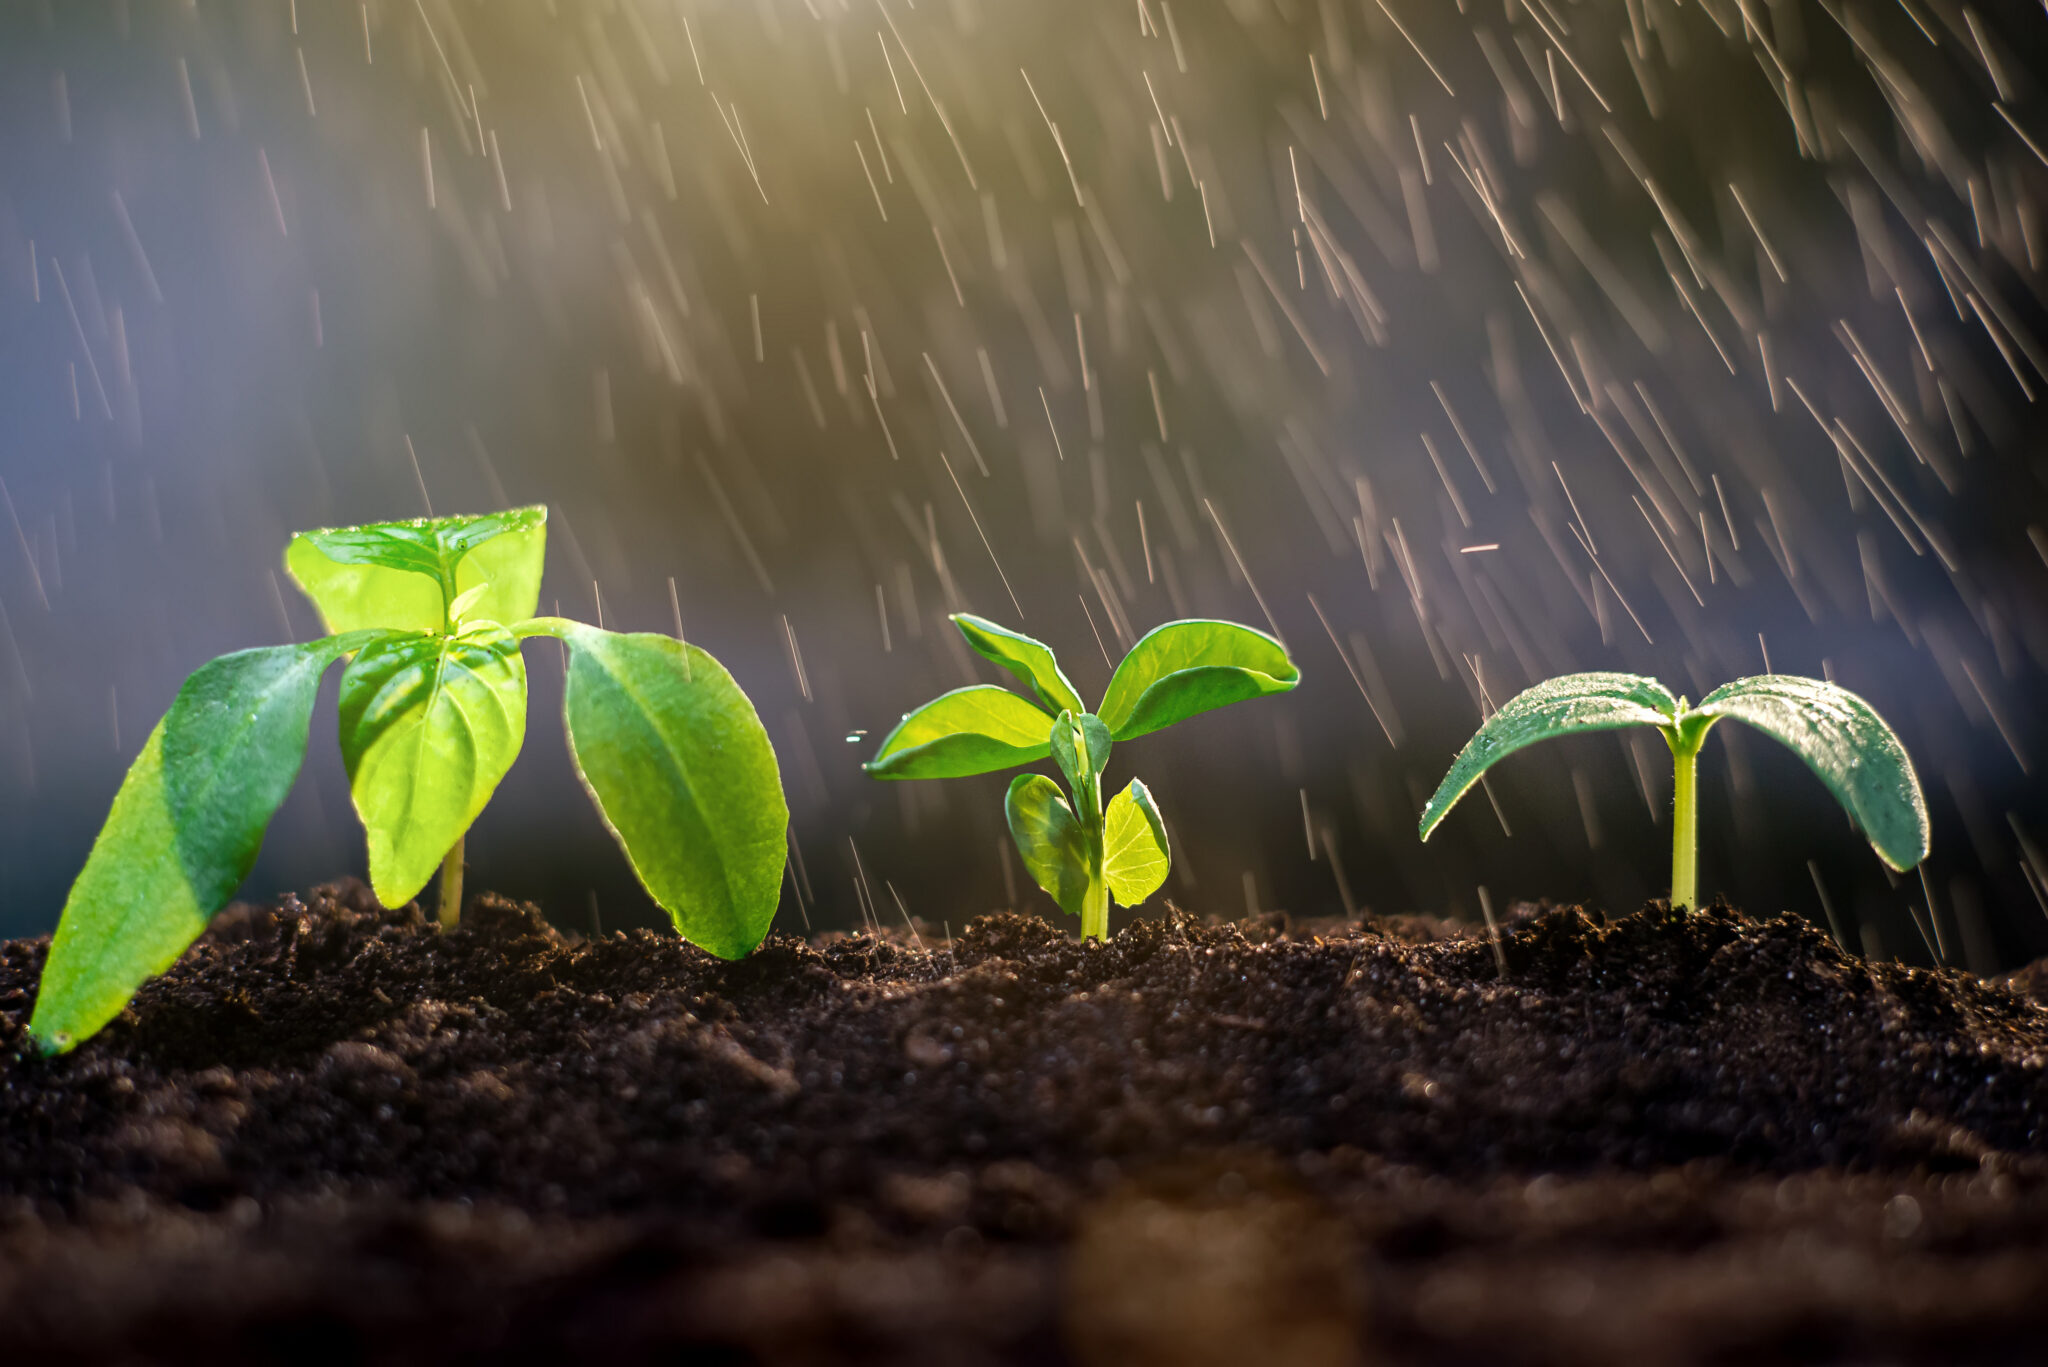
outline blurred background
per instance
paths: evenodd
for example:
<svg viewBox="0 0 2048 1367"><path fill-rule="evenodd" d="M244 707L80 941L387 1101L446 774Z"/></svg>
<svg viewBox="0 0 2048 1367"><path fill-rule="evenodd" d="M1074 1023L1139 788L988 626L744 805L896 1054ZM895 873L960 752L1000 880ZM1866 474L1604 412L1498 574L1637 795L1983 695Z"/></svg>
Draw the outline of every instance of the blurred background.
<svg viewBox="0 0 2048 1367"><path fill-rule="evenodd" d="M1057 911L1023 879L1001 822L1003 778L881 785L857 768L901 713L947 687L1004 678L968 654L942 615L969 608L1047 639L1091 698L1134 637L1176 615L1221 615L1279 632L1305 672L1300 690L1117 748L1111 778L1151 784L1176 844L1171 899L1198 912L1452 911L1546 897L1632 911L1669 877L1669 757L1653 732L1590 737L1517 755L1421 846L1414 819L1454 753L1491 707L1549 674L1602 667L1652 673L1687 695L1766 670L1834 677L1891 718L1920 768L1935 826L1925 875L1890 876L1797 759L1735 725L1718 728L1702 762L1702 890L1827 923L1863 952L1996 970L2048 952L2041 689L2048 664L2048 464L2036 400L2048 385L2048 117L2040 4L1891 0L474 0L20 0L0 18L0 935L49 929L125 768L189 671L221 651L318 634L279 562L292 529L544 501L551 509L545 609L704 644L751 692L779 750L798 853L777 925L857 926L863 871L880 907L951 928L1002 905ZM471 886L539 900L566 927L657 923L568 767L553 652L533 650L529 744L469 840ZM244 895L265 897L362 870L362 844L334 742L331 680L309 760Z"/></svg>

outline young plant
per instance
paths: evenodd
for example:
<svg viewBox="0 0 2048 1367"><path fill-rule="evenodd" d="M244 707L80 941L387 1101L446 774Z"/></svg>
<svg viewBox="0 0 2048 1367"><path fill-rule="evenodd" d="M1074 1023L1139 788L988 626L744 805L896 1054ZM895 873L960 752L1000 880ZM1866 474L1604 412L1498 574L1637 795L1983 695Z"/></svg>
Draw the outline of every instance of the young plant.
<svg viewBox="0 0 2048 1367"><path fill-rule="evenodd" d="M1499 759L1530 744L1566 734L1648 724L1662 732L1674 758L1673 855L1670 905L1697 907L1697 758L1710 727L1724 716L1745 722L1789 747L1819 776L1888 865L1901 872L1918 864L1928 853L1929 820L1918 780L1903 745L1867 701L1831 683L1797 676L1765 675L1728 682L1693 707L1652 678L1598 671L1559 677L1522 692L1502 706L1465 746L1420 817L1420 837L1425 841L1456 801Z"/></svg>
<svg viewBox="0 0 2048 1367"><path fill-rule="evenodd" d="M29 1028L45 1052L65 1052L116 1016L145 979L167 970L244 880L300 766L319 683L328 665L349 657L339 688L339 737L355 808L366 830L371 887L384 906L405 904L440 870L439 921L452 927L460 916L464 837L524 743L527 694L521 640L550 635L566 646L565 723L575 769L644 886L686 939L721 957L740 957L763 939L779 899L788 815L773 749L751 703L720 664L701 649L659 634L618 634L559 617L535 617L543 564L546 508L536 506L481 516L426 519L299 533L286 549L285 566L333 633L315 642L244 650L215 659L192 674L132 765L61 915Z"/></svg>
<svg viewBox="0 0 2048 1367"><path fill-rule="evenodd" d="M1162 624L1139 641L1117 667L1097 713L1089 713L1046 644L963 612L951 617L973 649L1030 685L1049 711L993 684L949 691L903 718L864 770L885 779L965 777L1053 758L1069 781L1072 801L1044 774L1020 774L1010 785L1006 801L1007 822L1027 870L1063 910L1080 918L1082 937L1106 938L1110 897L1128 908L1140 903L1164 882L1171 864L1166 831L1146 785L1135 778L1104 805L1100 780L1113 742L1133 739L1217 706L1294 689L1300 673L1279 642L1252 629L1222 621L1186 620Z"/></svg>

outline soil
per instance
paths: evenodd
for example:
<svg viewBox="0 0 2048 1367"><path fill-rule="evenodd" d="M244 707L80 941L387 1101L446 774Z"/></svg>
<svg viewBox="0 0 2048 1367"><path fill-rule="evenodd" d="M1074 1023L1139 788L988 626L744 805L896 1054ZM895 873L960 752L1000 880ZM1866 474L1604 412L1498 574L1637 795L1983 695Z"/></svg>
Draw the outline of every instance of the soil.
<svg viewBox="0 0 2048 1367"><path fill-rule="evenodd" d="M481 898L451 935L344 884L273 909L235 908L113 1025L68 1057L40 1059L22 1041L46 940L0 944L0 1343L9 1362L700 1362L1004 1364L2034 1362L2048 1326L2048 1014L2030 989L1851 959L1799 918L1524 908L1490 940L1427 921L1205 923L1174 912L1084 948L1034 916L985 916L958 937L773 938L749 959L723 964L663 934L562 937L532 909Z"/></svg>

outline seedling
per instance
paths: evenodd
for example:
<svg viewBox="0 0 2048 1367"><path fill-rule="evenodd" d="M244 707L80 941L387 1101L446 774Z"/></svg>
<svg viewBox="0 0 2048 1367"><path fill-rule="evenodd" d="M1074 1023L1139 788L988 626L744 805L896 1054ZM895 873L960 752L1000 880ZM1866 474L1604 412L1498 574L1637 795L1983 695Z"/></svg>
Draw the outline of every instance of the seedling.
<svg viewBox="0 0 2048 1367"><path fill-rule="evenodd" d="M1724 716L1745 722L1789 747L1819 776L1888 865L1902 872L1921 862L1929 850L1929 820L1918 780L1903 745L1870 705L1856 695L1825 681L1786 675L1750 676L1721 686L1693 707L1652 678L1598 671L1555 678L1520 693L1495 712L1465 746L1420 817L1420 836L1425 841L1457 800L1498 760L1528 745L1566 734L1648 724L1662 732L1674 758L1673 857L1670 904L1675 908L1697 906L1697 758L1710 727Z"/></svg>
<svg viewBox="0 0 2048 1367"><path fill-rule="evenodd" d="M723 667L702 649L659 634L618 634L559 617L535 617L544 556L546 508L528 507L475 517L449 517L305 532L292 538L284 564L333 633L315 642L244 650L215 659L192 674L132 765L59 919L29 1030L47 1053L66 1051L115 1017L145 979L167 970L244 880L301 764L316 694L327 666L349 657L339 689L339 738L355 807L366 829L371 887L386 907L406 903L440 870L439 921L449 927L460 917L464 837L524 743L527 694L520 640L545 635L563 642L568 656L564 714L572 762L644 887L688 940L721 957L740 957L763 939L778 902L788 814L774 753L753 706Z"/></svg>
<svg viewBox="0 0 2048 1367"><path fill-rule="evenodd" d="M1053 758L1069 780L1072 801L1044 774L1021 774L1012 781L1006 799L1007 822L1027 870L1063 910L1080 918L1082 937L1106 938L1110 898L1127 907L1139 905L1162 885L1171 867L1167 833L1148 789L1135 778L1104 805L1100 782L1113 742L1134 739L1215 707L1295 688L1300 673L1279 642L1250 628L1222 621L1182 620L1159 626L1139 641L1117 666L1097 714L1088 711L1046 644L962 612L951 619L976 651L1030 685L1049 711L993 684L949 691L904 717L864 769L875 777L893 779L965 777Z"/></svg>

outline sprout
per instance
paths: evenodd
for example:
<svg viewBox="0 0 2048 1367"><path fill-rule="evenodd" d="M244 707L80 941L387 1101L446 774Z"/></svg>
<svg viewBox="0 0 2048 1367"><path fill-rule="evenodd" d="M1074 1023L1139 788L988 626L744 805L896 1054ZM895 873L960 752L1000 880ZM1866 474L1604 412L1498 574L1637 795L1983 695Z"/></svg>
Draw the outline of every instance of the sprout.
<svg viewBox="0 0 2048 1367"><path fill-rule="evenodd" d="M726 958L745 954L763 939L779 900L788 816L773 749L750 701L712 656L665 635L613 633L562 618L534 617L544 557L546 508L528 507L477 517L447 517L299 533L288 546L285 565L334 633L315 642L244 650L210 661L191 676L131 767L59 920L29 1030L46 1052L65 1052L112 1020L146 979L167 970L248 875L269 824L295 780L307 742L312 708L326 668L346 657L339 698L340 741L355 807L366 829L370 883L383 905L403 905L440 870L439 921L452 927L460 916L464 837L520 751L525 736L526 676L519 641L544 634L566 644L565 726L578 773L641 881L686 939Z"/></svg>
<svg viewBox="0 0 2048 1367"><path fill-rule="evenodd" d="M1045 644L964 612L951 617L973 648L1032 687L1045 708L991 684L957 689L906 715L864 769L875 777L891 779L964 777L1054 758L1069 782L1072 800L1045 774L1023 774L1011 782L1006 801L1007 822L1027 870L1062 909L1081 918L1082 937L1107 938L1109 898L1127 907L1138 905L1165 881L1171 862L1166 830L1148 789L1136 778L1104 804L1100 782L1113 742L1136 738L1207 710L1296 687L1300 674L1279 641L1246 627L1222 621L1186 620L1164 624L1143 637L1118 665L1097 713L1089 713Z"/></svg>
<svg viewBox="0 0 2048 1367"><path fill-rule="evenodd" d="M1917 777L1901 742L1865 700L1828 682L1800 677L1768 674L1730 682L1691 707L1654 679L1618 673L1583 673L1551 679L1517 695L1497 711L1465 746L1421 815L1419 833L1425 841L1454 804L1494 762L1519 749L1554 736L1638 725L1654 726L1662 733L1674 756L1672 907L1697 906L1697 757L1711 726L1723 716L1744 721L1783 743L1802 758L1839 801L1888 865L1903 872L1927 857L1929 820Z"/></svg>

